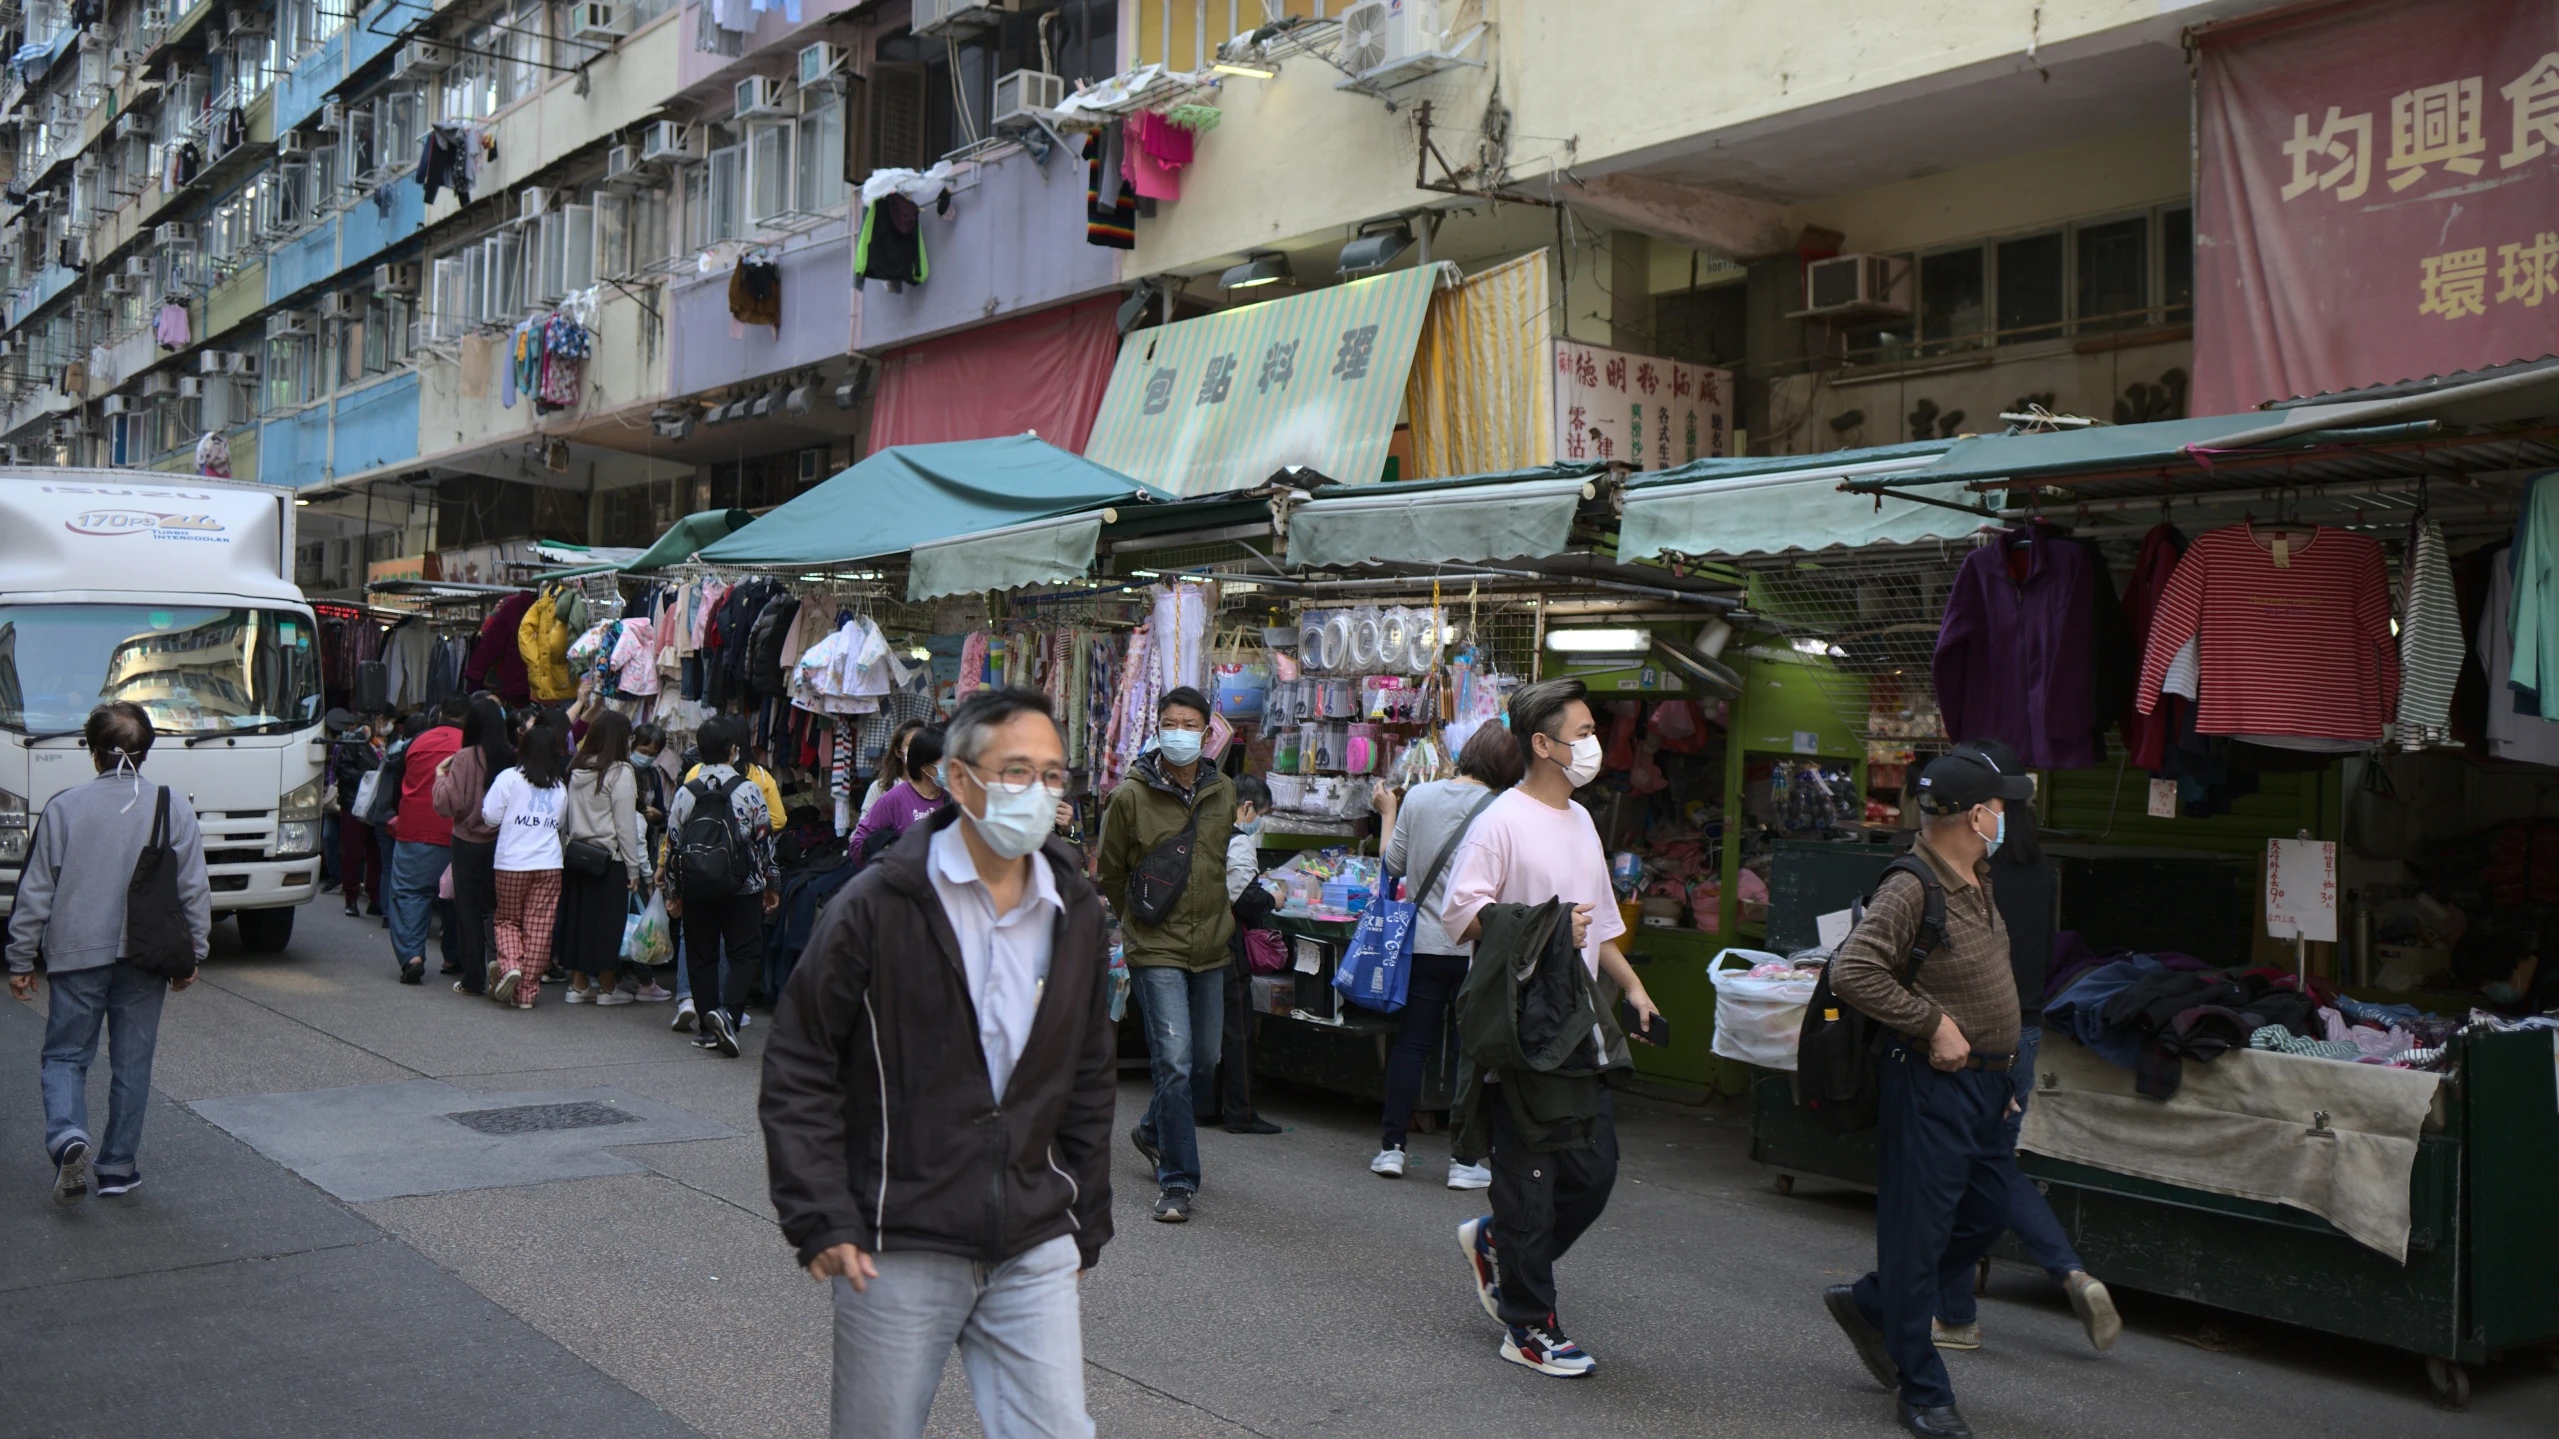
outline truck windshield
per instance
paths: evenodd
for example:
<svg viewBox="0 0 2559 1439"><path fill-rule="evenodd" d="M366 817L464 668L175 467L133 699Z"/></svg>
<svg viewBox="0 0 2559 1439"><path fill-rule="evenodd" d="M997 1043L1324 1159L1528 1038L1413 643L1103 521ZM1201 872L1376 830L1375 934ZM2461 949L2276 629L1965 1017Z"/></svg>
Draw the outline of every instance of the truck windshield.
<svg viewBox="0 0 2559 1439"><path fill-rule="evenodd" d="M217 734L256 727L317 721L322 703L319 655L310 620L293 612L262 609L100 604L0 605L0 727L23 733L77 732L95 706L114 701L137 702L163 734Z"/></svg>

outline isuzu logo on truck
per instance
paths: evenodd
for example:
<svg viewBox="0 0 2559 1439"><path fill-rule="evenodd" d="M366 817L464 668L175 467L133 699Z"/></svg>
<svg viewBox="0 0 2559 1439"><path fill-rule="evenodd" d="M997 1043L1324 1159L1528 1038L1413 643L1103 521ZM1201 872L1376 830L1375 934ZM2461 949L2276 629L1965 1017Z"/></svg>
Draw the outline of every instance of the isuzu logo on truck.
<svg viewBox="0 0 2559 1439"><path fill-rule="evenodd" d="M152 534L165 538L223 538L226 526L208 514L165 513L134 509L101 509L83 512L64 522L67 530L78 534L100 536Z"/></svg>

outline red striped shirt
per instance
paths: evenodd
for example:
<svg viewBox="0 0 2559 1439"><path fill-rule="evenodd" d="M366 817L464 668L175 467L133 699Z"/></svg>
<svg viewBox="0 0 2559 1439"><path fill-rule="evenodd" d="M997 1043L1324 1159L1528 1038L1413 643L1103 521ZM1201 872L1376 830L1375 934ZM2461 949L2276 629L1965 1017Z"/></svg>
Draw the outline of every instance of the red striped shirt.
<svg viewBox="0 0 2559 1439"><path fill-rule="evenodd" d="M2213 734L2261 734L2377 741L2396 712L2400 675L2384 554L2379 542L2332 528L2316 527L2309 541L2291 548L2285 569L2245 524L2201 535L2184 555L2160 596L2145 651L2136 704L2144 714L2154 710L2167 669L2186 640L2200 634L2197 730Z"/></svg>

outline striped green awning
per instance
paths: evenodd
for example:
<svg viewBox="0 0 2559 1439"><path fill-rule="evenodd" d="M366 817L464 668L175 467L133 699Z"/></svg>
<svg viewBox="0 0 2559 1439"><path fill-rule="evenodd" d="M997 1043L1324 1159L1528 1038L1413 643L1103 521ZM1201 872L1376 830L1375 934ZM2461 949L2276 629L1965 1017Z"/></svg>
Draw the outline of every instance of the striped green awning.
<svg viewBox="0 0 2559 1439"><path fill-rule="evenodd" d="M1124 342L1086 450L1087 458L1182 498L1256 487L1287 466L1302 466L1341 483L1369 483L1381 477L1422 323L1443 265L1404 270L1133 333Z"/></svg>

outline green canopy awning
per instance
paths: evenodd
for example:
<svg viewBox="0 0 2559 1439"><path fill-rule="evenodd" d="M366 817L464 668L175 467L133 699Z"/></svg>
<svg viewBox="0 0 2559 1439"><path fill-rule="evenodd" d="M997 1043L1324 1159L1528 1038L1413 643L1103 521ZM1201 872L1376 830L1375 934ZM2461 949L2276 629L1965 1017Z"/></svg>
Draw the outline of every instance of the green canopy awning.
<svg viewBox="0 0 2559 1439"><path fill-rule="evenodd" d="M756 518L744 508L698 512L680 519L648 549L621 567L626 571L653 571L684 563L708 545L750 525Z"/></svg>
<svg viewBox="0 0 2559 1439"><path fill-rule="evenodd" d="M978 534L916 546L912 552L908 591L909 601L1080 578L1089 571L1097 550L1104 512L1095 510L1024 523Z"/></svg>
<svg viewBox="0 0 2559 1439"><path fill-rule="evenodd" d="M1778 456L1702 459L1628 483L1617 551L1621 563L1665 554L1740 556L1872 544L1903 544L1970 534L1987 518L1892 496L1882 500L1841 494L1837 485L1846 478L1882 478L1923 471L1956 442L1929 441L1808 456ZM1979 502L1956 482L1925 487L1920 493L1966 506Z"/></svg>
<svg viewBox="0 0 2559 1439"><path fill-rule="evenodd" d="M885 556L1128 500L1163 497L1134 479L1027 435L1011 437L894 447L882 450L701 551L701 559L715 563L754 565L822 565ZM1093 546L1086 536L1082 562L1089 566ZM999 587L969 579L962 589Z"/></svg>
<svg viewBox="0 0 2559 1439"><path fill-rule="evenodd" d="M1428 565L1556 555L1568 548L1574 516L1591 478L1604 467L1575 464L1464 478L1356 486L1329 486L1290 513L1287 560L1294 567L1324 567L1386 562Z"/></svg>

